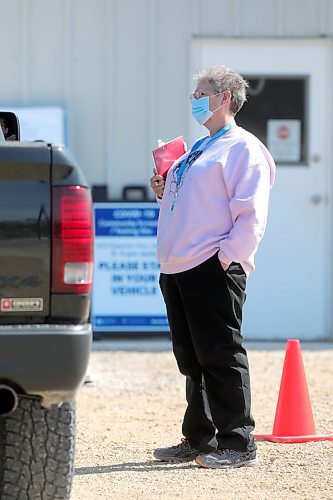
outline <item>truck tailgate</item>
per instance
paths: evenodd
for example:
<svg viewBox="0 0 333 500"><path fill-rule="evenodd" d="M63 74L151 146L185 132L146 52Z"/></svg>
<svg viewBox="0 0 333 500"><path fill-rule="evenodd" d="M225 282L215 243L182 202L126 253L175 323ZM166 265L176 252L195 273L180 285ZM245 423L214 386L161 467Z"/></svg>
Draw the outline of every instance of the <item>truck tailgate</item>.
<svg viewBox="0 0 333 500"><path fill-rule="evenodd" d="M50 208L51 204L50 173L51 156L50 147L45 143L19 143L14 144L6 143L0 145L0 324L21 323L41 323L49 315L50 301L50 240L51 236L50 223ZM16 160L18 147L23 150L19 156L20 161Z"/></svg>

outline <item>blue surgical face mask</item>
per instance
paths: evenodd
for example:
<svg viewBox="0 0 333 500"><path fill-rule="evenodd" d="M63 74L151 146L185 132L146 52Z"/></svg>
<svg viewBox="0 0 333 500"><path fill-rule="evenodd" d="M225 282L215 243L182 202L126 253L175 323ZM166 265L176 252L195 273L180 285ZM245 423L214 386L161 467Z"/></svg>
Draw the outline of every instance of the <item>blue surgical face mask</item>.
<svg viewBox="0 0 333 500"><path fill-rule="evenodd" d="M200 125L204 125L213 114L211 110L210 112L209 105L209 96L204 96L198 99L194 98L191 99L192 112L192 116L197 120Z"/></svg>

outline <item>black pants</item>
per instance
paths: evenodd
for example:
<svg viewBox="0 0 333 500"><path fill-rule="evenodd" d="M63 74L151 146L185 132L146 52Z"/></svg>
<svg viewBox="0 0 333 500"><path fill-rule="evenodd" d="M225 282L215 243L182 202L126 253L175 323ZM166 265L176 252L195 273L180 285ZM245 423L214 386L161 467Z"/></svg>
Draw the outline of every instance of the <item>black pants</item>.
<svg viewBox="0 0 333 500"><path fill-rule="evenodd" d="M186 376L186 397L188 405L184 416L182 429L183 434L194 448L206 452L217 448L229 448L237 450L252 450L256 448L252 434L254 427L254 421L251 415L251 400L249 370L246 351L242 346L243 337L240 332L242 317L242 308L245 301L246 276L241 266L233 262L227 271L223 270L216 253L212 258L190 270L171 275L161 274L160 284L166 305L174 352L180 372Z"/></svg>

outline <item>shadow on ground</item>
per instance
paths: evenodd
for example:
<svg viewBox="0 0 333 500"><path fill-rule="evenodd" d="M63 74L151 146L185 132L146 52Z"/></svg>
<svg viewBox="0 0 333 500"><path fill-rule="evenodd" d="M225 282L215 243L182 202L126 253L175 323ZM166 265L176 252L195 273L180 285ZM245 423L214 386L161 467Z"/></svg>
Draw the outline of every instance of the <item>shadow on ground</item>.
<svg viewBox="0 0 333 500"><path fill-rule="evenodd" d="M131 462L111 465L109 466L81 467L75 469L75 476L84 475L89 475L109 473L120 472L145 472L155 470L161 470L163 471L173 469L171 470L184 469L184 468L191 469L197 469L198 465L191 463L189 464L188 462L183 464L177 463L170 463L166 465L165 462L161 462L156 460L150 460L152 461L140 462Z"/></svg>

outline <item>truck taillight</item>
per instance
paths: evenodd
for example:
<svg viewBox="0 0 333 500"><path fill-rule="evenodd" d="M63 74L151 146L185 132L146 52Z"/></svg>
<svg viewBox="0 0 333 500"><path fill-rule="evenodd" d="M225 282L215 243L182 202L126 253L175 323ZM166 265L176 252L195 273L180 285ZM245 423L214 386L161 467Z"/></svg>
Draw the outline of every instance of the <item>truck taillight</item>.
<svg viewBox="0 0 333 500"><path fill-rule="evenodd" d="M52 283L51 289L53 293L89 293L91 289L93 270L93 240L94 236L93 221L93 211L90 190L79 186L53 186L52 191Z"/></svg>

